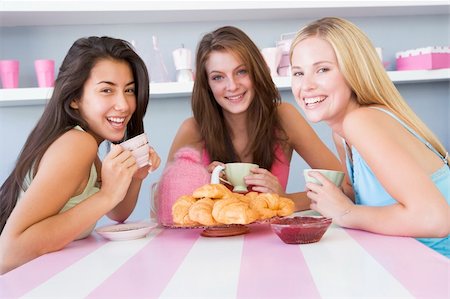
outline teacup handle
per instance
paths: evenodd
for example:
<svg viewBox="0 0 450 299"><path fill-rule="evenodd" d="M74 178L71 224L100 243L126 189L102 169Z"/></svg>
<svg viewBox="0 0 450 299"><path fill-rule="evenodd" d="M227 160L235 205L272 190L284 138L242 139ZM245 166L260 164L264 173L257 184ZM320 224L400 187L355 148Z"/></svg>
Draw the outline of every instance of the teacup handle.
<svg viewBox="0 0 450 299"><path fill-rule="evenodd" d="M211 176L211 184L220 184L220 172L226 168L222 165L217 165L214 169Z"/></svg>

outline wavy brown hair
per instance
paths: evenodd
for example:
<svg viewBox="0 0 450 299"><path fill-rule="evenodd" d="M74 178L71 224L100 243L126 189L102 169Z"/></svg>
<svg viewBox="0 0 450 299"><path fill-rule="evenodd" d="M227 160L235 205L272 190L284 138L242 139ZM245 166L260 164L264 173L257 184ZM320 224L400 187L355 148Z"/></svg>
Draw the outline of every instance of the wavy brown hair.
<svg viewBox="0 0 450 299"><path fill-rule="evenodd" d="M63 61L56 78L53 93L39 121L28 137L13 170L0 189L0 234L3 229L9 217L17 202L25 176L30 170L36 172L41 158L52 143L63 134L77 125L81 126L84 130L88 130L89 126L83 118L79 115L78 110L71 109L70 104L73 100L81 98L84 85L90 75L91 70L100 59L111 59L126 62L131 67L135 83L136 101L136 109L128 124L125 139L143 133L144 129L143 120L147 107L149 98L149 80L146 66L142 60L135 52L129 43L123 40L109 37L98 37L81 38L74 42Z"/></svg>
<svg viewBox="0 0 450 299"><path fill-rule="evenodd" d="M204 141L206 149L212 161L231 162L238 162L239 158L234 148L224 119L222 107L216 101L209 85L206 69L206 65L211 53L215 51L228 52L234 55L244 63L252 81L255 95L248 109L247 132L242 132L250 137L245 151L252 156L253 162L266 169L270 169L275 158L274 149L276 144L285 140L285 133L280 124L277 108L281 101L280 95L270 75L270 71L258 48L248 36L238 28L230 26L224 26L204 35L197 47L196 62L196 78L194 84L192 96L192 108L194 117L199 126L201 135Z"/></svg>

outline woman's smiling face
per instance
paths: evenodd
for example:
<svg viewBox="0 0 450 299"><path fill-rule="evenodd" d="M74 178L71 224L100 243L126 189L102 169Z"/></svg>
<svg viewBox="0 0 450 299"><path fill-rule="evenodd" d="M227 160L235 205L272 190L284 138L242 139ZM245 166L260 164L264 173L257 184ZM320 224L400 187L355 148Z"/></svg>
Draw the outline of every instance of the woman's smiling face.
<svg viewBox="0 0 450 299"><path fill-rule="evenodd" d="M103 59L98 61L92 69L90 75L83 88L83 93L80 99L76 100L71 103L71 107L78 110L83 119L89 124L89 131L96 139L99 143L106 139L112 141L120 141L124 136L129 121L136 108L135 84L131 68L127 62L110 59Z"/></svg>
<svg viewBox="0 0 450 299"><path fill-rule="evenodd" d="M250 76L246 64L239 60L236 56L229 52L225 51L213 51L210 54L206 63L206 70L208 79L208 83L217 102L223 108L224 113L237 114L246 112L254 96L253 84Z"/></svg>
<svg viewBox="0 0 450 299"><path fill-rule="evenodd" d="M298 43L295 47L292 54L292 91L297 103L302 109L309 120L313 122L325 121L330 124L342 119L351 100L352 92L344 77L340 71L335 52L330 43L318 37L310 37Z"/></svg>

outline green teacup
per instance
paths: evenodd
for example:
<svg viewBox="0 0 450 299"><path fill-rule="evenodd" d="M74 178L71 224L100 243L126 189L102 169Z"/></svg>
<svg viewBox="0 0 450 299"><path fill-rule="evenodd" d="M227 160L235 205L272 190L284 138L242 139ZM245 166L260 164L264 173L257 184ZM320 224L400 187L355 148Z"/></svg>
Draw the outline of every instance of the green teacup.
<svg viewBox="0 0 450 299"><path fill-rule="evenodd" d="M319 169L304 169L304 173L305 181L321 185L319 181L312 177L310 177L308 173L311 171L314 171L319 172L332 182L337 186L341 185L344 178L344 172L340 171L331 170Z"/></svg>
<svg viewBox="0 0 450 299"><path fill-rule="evenodd" d="M248 163L226 163L224 171L228 181L234 186L233 191L239 193L244 193L248 192L247 185L245 184L244 177L251 174L251 169L260 167L256 164Z"/></svg>

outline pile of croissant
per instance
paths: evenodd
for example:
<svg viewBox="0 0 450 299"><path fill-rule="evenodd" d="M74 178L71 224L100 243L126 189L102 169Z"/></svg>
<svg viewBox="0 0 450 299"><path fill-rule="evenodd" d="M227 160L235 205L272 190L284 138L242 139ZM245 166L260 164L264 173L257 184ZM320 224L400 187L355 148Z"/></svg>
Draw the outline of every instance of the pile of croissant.
<svg viewBox="0 0 450 299"><path fill-rule="evenodd" d="M262 220L278 216L288 216L294 212L294 203L290 198L281 197L277 194L250 192L245 195L231 192L226 186L220 184L207 184L195 190L192 195L183 195L172 205L172 214L174 223L178 225L187 226L196 226L200 225L207 226L211 226L225 224L248 224L258 220Z"/></svg>

